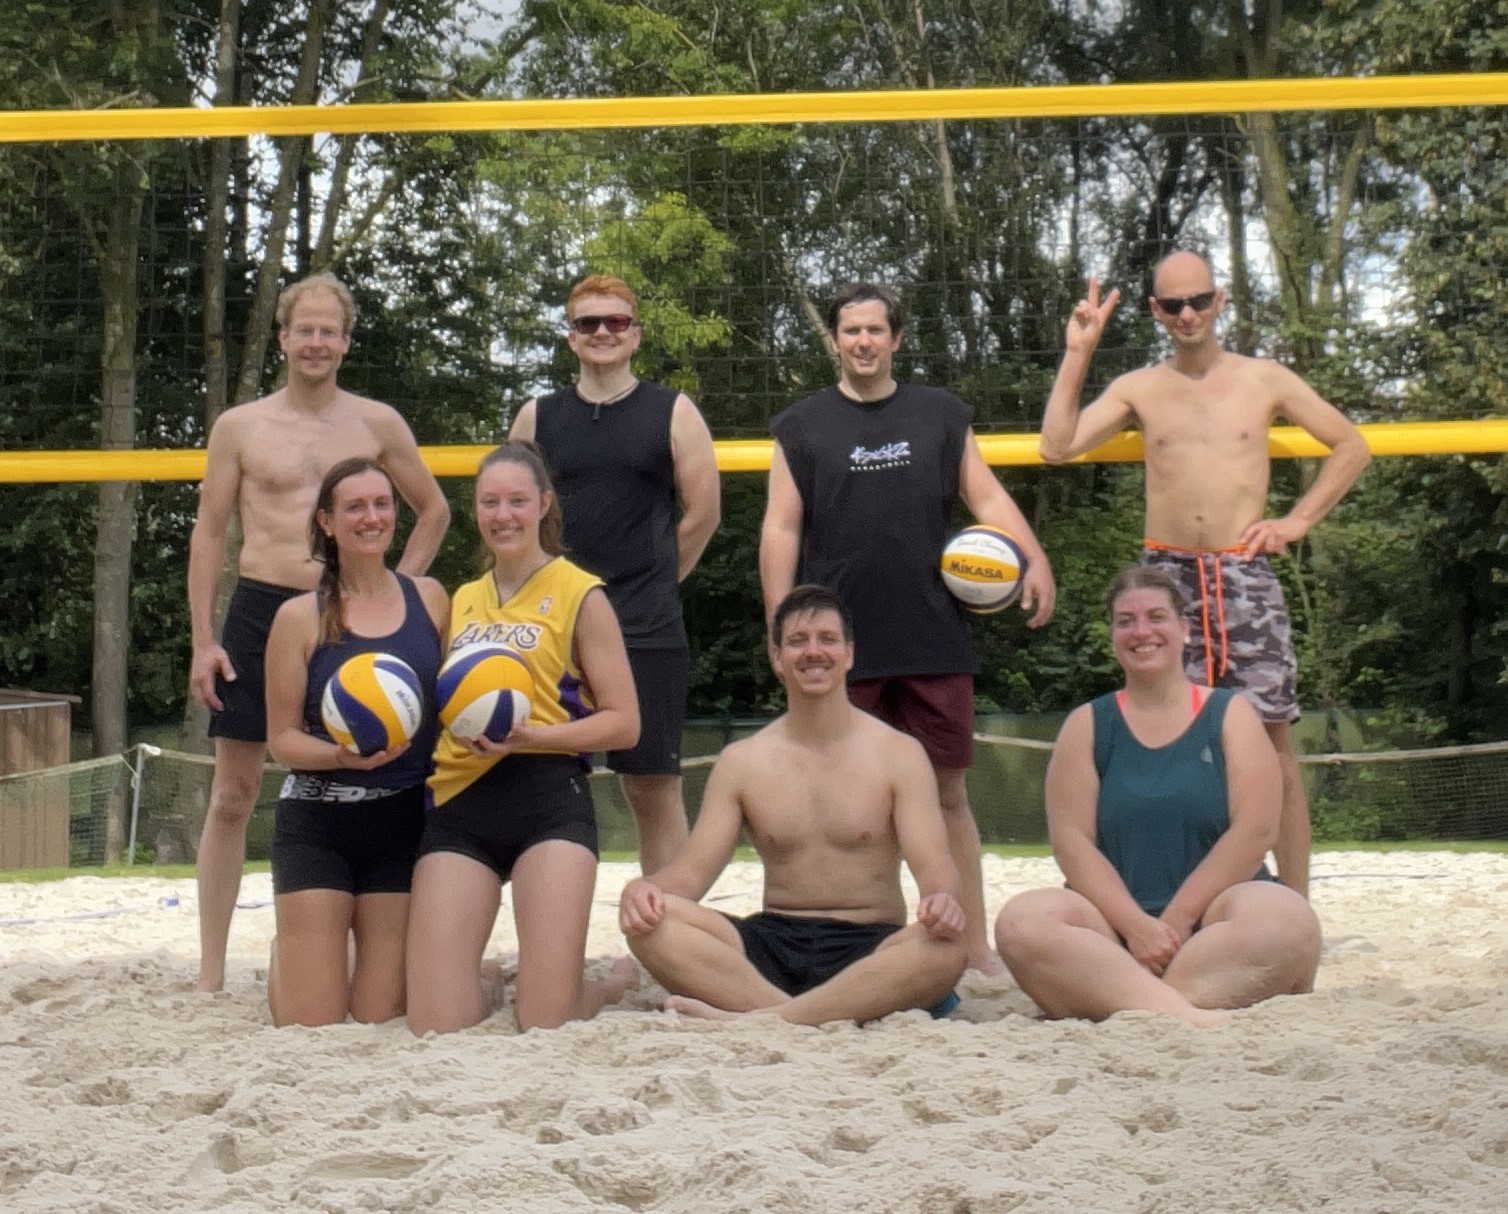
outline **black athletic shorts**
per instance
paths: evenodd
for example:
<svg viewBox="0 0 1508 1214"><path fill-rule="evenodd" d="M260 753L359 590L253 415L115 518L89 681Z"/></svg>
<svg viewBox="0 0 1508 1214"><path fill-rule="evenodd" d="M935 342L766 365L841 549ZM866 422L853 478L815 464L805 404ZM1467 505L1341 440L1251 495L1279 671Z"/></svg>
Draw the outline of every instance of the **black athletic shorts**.
<svg viewBox="0 0 1508 1214"><path fill-rule="evenodd" d="M436 852L452 852L470 857L492 869L506 883L520 855L538 843L553 840L573 841L598 856L598 831L589 783L577 756L549 754L519 754L507 756L445 804L429 809L419 850L421 856Z"/></svg>
<svg viewBox="0 0 1508 1214"><path fill-rule="evenodd" d="M743 918L727 916L738 932L747 958L767 981L793 997L819 986L860 959L873 953L885 939L902 929L898 923L855 923L836 919L762 912Z"/></svg>
<svg viewBox="0 0 1508 1214"><path fill-rule="evenodd" d="M304 591L243 578L237 581L228 606L221 641L237 677L231 682L216 674L215 691L224 707L210 714L208 736L253 742L266 742L266 720L264 678L264 658L267 639L274 618L281 604Z"/></svg>
<svg viewBox="0 0 1508 1214"><path fill-rule="evenodd" d="M639 741L633 748L608 752L606 756L607 767L620 774L641 775L680 775L680 757L690 662L689 649L628 649L628 656L634 679L640 712L641 729Z"/></svg>
<svg viewBox="0 0 1508 1214"><path fill-rule="evenodd" d="M280 895L313 889L330 889L357 895L380 893L408 893L425 819L423 785L396 791L360 788L322 777L292 772L286 779L276 810L271 856L274 894Z"/></svg>

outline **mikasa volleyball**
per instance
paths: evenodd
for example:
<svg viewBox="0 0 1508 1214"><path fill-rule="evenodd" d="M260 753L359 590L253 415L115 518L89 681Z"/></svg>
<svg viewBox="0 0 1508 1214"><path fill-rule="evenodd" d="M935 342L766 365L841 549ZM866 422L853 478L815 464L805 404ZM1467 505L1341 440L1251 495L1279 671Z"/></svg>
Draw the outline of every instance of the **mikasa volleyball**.
<svg viewBox="0 0 1508 1214"><path fill-rule="evenodd" d="M533 677L523 658L510 647L487 642L477 642L460 647L447 658L438 675L437 694L440 721L458 740L485 737L495 742L503 742L515 724L527 720L535 692Z"/></svg>
<svg viewBox="0 0 1508 1214"><path fill-rule="evenodd" d="M943 580L948 589L969 611L979 614L989 614L1005 609L1019 596L1026 560L1018 544L1008 533L992 527L975 525L964 529L951 539L943 551L940 566Z"/></svg>
<svg viewBox="0 0 1508 1214"><path fill-rule="evenodd" d="M321 719L332 740L360 755L368 756L411 740L423 721L423 695L417 675L403 660L386 653L362 653L347 659L327 681L321 700Z"/></svg>

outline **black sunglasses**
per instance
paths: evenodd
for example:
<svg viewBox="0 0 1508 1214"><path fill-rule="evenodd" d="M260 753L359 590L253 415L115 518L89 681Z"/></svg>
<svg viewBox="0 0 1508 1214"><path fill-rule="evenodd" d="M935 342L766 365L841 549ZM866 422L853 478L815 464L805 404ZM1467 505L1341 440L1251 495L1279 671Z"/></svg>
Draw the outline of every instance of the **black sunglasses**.
<svg viewBox="0 0 1508 1214"><path fill-rule="evenodd" d="M1175 316L1181 313L1185 306L1190 307L1197 313L1207 310L1214 302L1217 292L1212 290L1185 297L1154 297L1154 302L1162 312Z"/></svg>
<svg viewBox="0 0 1508 1214"><path fill-rule="evenodd" d="M611 334L622 334L635 323L634 317L626 314L612 314L601 316L579 316L569 322L569 327L579 334L588 336L596 333L603 326Z"/></svg>

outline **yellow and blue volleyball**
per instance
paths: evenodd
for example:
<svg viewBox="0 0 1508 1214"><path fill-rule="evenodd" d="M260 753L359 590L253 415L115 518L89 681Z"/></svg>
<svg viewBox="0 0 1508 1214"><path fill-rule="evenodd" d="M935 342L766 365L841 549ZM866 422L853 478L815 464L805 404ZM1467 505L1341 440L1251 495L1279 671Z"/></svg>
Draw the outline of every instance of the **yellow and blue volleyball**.
<svg viewBox="0 0 1508 1214"><path fill-rule="evenodd" d="M424 712L423 693L418 676L407 663L388 653L363 653L346 660L327 681L321 700L321 717L326 730L334 742L365 757L411 740L422 724Z"/></svg>
<svg viewBox="0 0 1508 1214"><path fill-rule="evenodd" d="M968 611L978 614L990 614L1004 609L1016 600L1021 591L1026 559L1019 545L1007 532L989 526L976 525L963 529L949 541L942 554L940 567L943 580L948 589Z"/></svg>
<svg viewBox="0 0 1508 1214"><path fill-rule="evenodd" d="M495 742L503 741L516 724L527 720L535 693L533 676L521 655L507 646L485 642L476 642L459 648L447 658L438 675L436 694L440 721L456 738L466 740L485 737Z"/></svg>

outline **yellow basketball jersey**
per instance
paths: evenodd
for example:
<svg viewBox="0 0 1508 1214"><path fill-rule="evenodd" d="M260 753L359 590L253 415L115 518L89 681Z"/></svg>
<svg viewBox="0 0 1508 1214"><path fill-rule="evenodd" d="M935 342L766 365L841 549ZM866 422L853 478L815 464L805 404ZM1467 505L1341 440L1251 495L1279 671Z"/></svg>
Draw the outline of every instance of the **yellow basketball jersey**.
<svg viewBox="0 0 1508 1214"><path fill-rule="evenodd" d="M573 655L574 628L582 599L602 581L559 556L537 570L509 600L500 603L492 572L457 588L452 600L448 652L479 642L505 645L522 655L534 678L535 690L528 722L533 726L559 724L582 718L593 711L589 689ZM442 729L436 748L434 772L428 780L434 805L442 805L496 764L498 758L477 756Z"/></svg>

